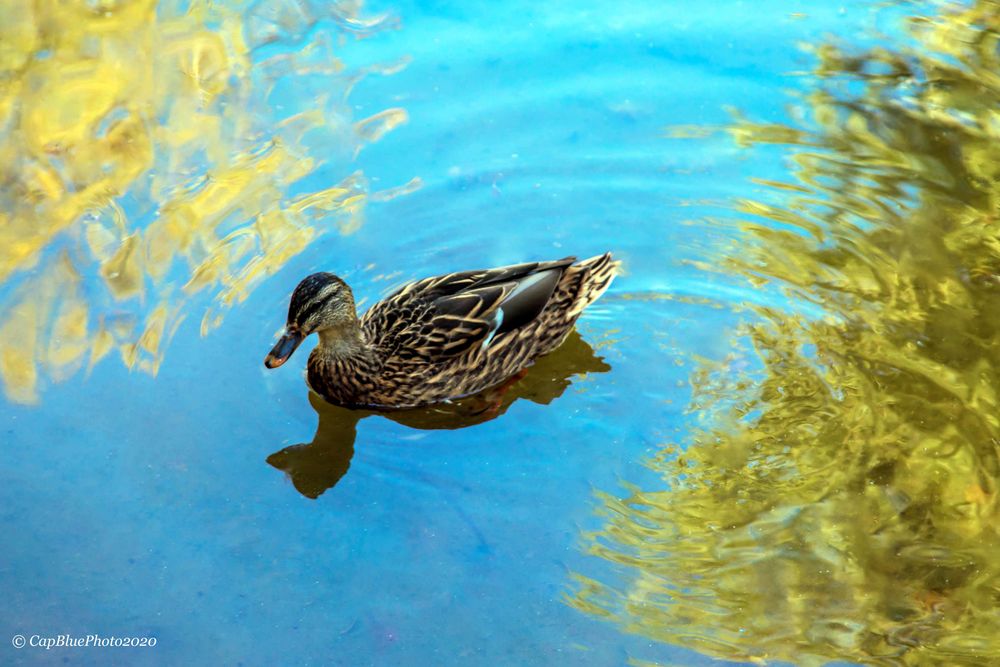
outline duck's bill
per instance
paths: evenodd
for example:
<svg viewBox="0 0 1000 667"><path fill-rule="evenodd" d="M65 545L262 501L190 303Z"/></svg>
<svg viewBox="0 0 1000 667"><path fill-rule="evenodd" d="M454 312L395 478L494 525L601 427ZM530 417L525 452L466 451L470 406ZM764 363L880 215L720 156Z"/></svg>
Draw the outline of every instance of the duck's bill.
<svg viewBox="0 0 1000 667"><path fill-rule="evenodd" d="M280 339L265 358L264 363L267 368L277 368L287 361L301 343L303 338L300 334L286 332Z"/></svg>

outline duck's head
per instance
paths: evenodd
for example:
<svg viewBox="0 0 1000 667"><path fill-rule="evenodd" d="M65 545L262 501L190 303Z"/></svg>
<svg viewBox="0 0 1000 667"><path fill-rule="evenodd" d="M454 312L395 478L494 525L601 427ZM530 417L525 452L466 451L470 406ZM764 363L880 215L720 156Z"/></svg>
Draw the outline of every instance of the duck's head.
<svg viewBox="0 0 1000 667"><path fill-rule="evenodd" d="M331 273L315 273L302 280L293 292L290 302L286 326L282 336L265 358L265 367L275 368L287 361L304 339L312 333L318 332L322 334L356 326L357 316L353 295L349 287L342 279Z"/></svg>

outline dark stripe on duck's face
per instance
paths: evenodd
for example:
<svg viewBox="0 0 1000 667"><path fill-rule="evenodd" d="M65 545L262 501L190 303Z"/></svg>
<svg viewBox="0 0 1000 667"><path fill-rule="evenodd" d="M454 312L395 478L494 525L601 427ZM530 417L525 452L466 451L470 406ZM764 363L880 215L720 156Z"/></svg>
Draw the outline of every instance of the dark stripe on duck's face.
<svg viewBox="0 0 1000 667"><path fill-rule="evenodd" d="M296 314L295 319L295 324L301 329L305 330L306 322L323 308L333 295L333 292L324 296L318 295L311 301L303 305L303 309Z"/></svg>

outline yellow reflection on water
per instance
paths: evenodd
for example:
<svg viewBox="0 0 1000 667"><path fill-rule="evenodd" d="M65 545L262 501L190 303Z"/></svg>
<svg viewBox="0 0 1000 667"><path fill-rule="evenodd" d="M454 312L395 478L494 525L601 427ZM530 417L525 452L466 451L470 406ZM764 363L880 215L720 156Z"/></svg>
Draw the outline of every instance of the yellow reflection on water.
<svg viewBox="0 0 1000 667"><path fill-rule="evenodd" d="M740 142L786 144L794 180L766 184L767 198L737 203L744 216L734 249L707 263L790 296L788 309L760 308L730 358L705 365L693 378L693 408L702 425L682 447L668 446L650 464L664 476L661 489L631 488L626 498L602 495L605 527L585 538L589 552L615 564L620 576L578 577L570 604L652 639L688 646L720 658L819 664L835 659L885 665L994 664L1000 659L1000 510L997 503L1000 474L1000 225L1000 3L980 0L907 21L912 42L851 52L827 44L817 49L816 90L807 98L805 122L795 128L738 121L730 130ZM821 308L825 316L795 314L796 303Z"/></svg>
<svg viewBox="0 0 1000 667"><path fill-rule="evenodd" d="M353 119L347 97L352 86L367 73L393 73L402 63L374 65L352 72L334 54L349 38L366 36L393 23L385 17L365 17L358 2L279 1L262 3L165 0L0 0L0 290L0 382L10 400L34 402L45 379L60 380L114 352L129 366L155 373L163 358L165 345L193 302L200 304L202 332L216 326L227 308L245 299L252 289L331 227L347 234L357 228L368 194L367 179L342 163L406 119L403 109L387 109L365 119ZM313 96L301 93L306 108L282 111L287 91L322 90ZM341 27L337 30L309 30L322 19ZM321 175L326 184L300 185L309 176ZM291 42L294 50L275 48Z"/></svg>

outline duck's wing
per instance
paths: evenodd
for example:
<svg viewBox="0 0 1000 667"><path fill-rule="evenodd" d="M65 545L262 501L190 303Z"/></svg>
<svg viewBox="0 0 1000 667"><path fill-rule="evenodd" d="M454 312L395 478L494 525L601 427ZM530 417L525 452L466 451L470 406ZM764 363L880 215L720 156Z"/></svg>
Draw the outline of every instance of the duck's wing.
<svg viewBox="0 0 1000 667"><path fill-rule="evenodd" d="M384 353L401 358L433 362L460 355L477 346L485 348L498 336L521 328L533 321L545 308L565 270L576 260L572 256L558 261L529 263L478 271L470 271L434 277L408 284L370 309L363 319L363 325Z"/></svg>

